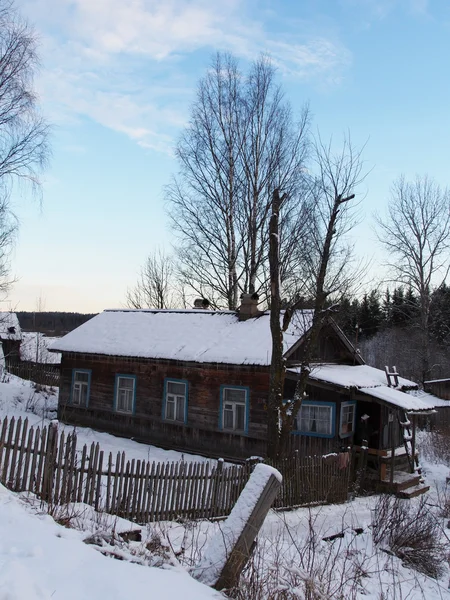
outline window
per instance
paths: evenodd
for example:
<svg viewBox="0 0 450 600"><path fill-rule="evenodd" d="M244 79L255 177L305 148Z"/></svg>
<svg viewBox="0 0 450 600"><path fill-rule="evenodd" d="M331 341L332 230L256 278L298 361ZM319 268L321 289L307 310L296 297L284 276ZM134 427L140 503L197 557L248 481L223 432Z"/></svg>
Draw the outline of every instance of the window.
<svg viewBox="0 0 450 600"><path fill-rule="evenodd" d="M222 387L222 410L221 419L222 429L241 432L247 432L248 425L247 421L248 403L248 392L247 388L227 387Z"/></svg>
<svg viewBox="0 0 450 600"><path fill-rule="evenodd" d="M135 376L117 375L116 376L115 408L117 412L134 413L136 379Z"/></svg>
<svg viewBox="0 0 450 600"><path fill-rule="evenodd" d="M295 421L294 427L300 434L322 437L334 437L334 424L335 404L326 402L320 403L313 403L309 401L303 401L302 405Z"/></svg>
<svg viewBox="0 0 450 600"><path fill-rule="evenodd" d="M353 433L354 429L355 415L355 402L344 402L341 404L340 427L340 433L341 437L345 437L349 436Z"/></svg>
<svg viewBox="0 0 450 600"><path fill-rule="evenodd" d="M90 378L91 372L87 370L74 370L72 377L72 384L71 399L73 404L78 406L87 407L89 400L90 382Z"/></svg>
<svg viewBox="0 0 450 600"><path fill-rule="evenodd" d="M176 380L166 380L165 385L165 401L163 411L163 418L167 420L174 421L181 423L185 423L187 420L187 382Z"/></svg>

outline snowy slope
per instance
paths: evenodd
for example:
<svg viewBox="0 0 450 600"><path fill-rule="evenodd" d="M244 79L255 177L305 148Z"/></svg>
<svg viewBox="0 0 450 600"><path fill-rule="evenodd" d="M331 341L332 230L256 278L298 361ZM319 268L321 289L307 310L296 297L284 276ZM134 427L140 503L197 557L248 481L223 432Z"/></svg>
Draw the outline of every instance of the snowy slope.
<svg viewBox="0 0 450 600"><path fill-rule="evenodd" d="M193 579L182 569L161 569L134 564L105 557L90 546L83 543L80 532L57 525L49 515L31 515L17 496L0 485L0 600L97 600L104 598L111 600L122 600L126 598L154 598L160 600L208 600L222 596Z"/></svg>

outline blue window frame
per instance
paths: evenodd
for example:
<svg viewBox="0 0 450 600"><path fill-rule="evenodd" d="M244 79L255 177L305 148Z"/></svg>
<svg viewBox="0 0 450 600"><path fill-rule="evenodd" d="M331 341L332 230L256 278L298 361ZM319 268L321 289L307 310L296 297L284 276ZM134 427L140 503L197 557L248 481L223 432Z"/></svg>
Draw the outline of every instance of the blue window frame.
<svg viewBox="0 0 450 600"><path fill-rule="evenodd" d="M164 381L164 393L162 411L162 418L165 420L185 424L187 423L188 409L188 380L172 379L166 378Z"/></svg>
<svg viewBox="0 0 450 600"><path fill-rule="evenodd" d="M249 422L249 387L222 385L220 390L219 428L221 430L247 434Z"/></svg>
<svg viewBox="0 0 450 600"><path fill-rule="evenodd" d="M339 430L339 434L341 438L348 437L352 435L355 429L356 401L346 401L341 403L340 414Z"/></svg>
<svg viewBox="0 0 450 600"><path fill-rule="evenodd" d="M329 438L335 437L335 421L336 407L335 403L330 402L314 401L304 400L298 413L295 422L293 433L309 436Z"/></svg>
<svg viewBox="0 0 450 600"><path fill-rule="evenodd" d="M115 378L114 399L114 411L122 413L133 414L135 413L136 396L136 381L137 379L135 375L120 374L116 374Z"/></svg>
<svg viewBox="0 0 450 600"><path fill-rule="evenodd" d="M89 404L90 389L91 381L91 370L83 369L72 369L72 380L70 398L70 402L75 406L87 408Z"/></svg>

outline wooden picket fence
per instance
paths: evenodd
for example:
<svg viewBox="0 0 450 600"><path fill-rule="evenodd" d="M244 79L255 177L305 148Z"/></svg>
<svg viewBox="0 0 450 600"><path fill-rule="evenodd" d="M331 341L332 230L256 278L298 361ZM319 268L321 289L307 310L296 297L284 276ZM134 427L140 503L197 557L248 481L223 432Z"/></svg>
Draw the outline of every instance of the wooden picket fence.
<svg viewBox="0 0 450 600"><path fill-rule="evenodd" d="M56 505L72 502L83 502L101 510L140 523L163 520L192 519L207 519L229 515L249 477L254 464L225 466L220 459L212 468L209 462L171 462L161 463L142 460L127 460L124 451L106 456L97 442L78 450L76 432L58 432L58 422L42 427L29 427L28 419L5 419L0 424L0 483L14 491L30 491L48 503ZM321 457L303 459L297 456L275 465L283 474L283 487L273 506L281 508L324 502L346 502L349 485L349 467L342 468L337 461Z"/></svg>

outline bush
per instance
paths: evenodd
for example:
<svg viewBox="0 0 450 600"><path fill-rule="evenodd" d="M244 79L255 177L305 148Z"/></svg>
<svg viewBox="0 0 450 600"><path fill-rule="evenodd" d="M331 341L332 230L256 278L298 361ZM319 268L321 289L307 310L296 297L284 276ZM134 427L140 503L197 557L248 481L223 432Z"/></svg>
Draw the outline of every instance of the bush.
<svg viewBox="0 0 450 600"><path fill-rule="evenodd" d="M381 496L374 511L373 530L373 538L376 545L385 546L384 550L400 558L406 566L413 568L419 572L434 578L440 577L444 572L444 559L447 558L448 544L441 542L441 526L435 517L428 508L424 496L417 504L411 505L409 500L403 500L389 496Z"/></svg>

